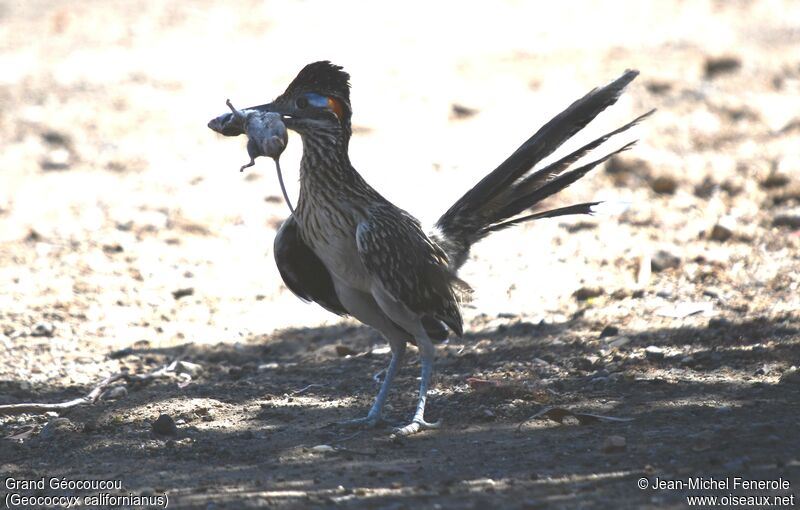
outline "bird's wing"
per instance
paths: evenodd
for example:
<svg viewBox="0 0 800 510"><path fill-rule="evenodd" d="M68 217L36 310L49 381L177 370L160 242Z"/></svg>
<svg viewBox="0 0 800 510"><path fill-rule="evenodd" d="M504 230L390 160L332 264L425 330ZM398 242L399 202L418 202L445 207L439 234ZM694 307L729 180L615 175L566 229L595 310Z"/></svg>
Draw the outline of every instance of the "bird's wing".
<svg viewBox="0 0 800 510"><path fill-rule="evenodd" d="M403 211L395 208L381 207L371 209L367 220L358 225L356 234L357 248L361 260L370 275L378 281L386 292L413 312L418 313L426 330L435 330L435 321L441 321L460 337L463 333L462 319L456 295L456 289L469 288L449 268L446 253L425 235L417 220Z"/></svg>
<svg viewBox="0 0 800 510"><path fill-rule="evenodd" d="M289 289L300 298L306 301L313 301L329 311L341 315L348 315L347 311L337 296L330 273L317 256L303 241L300 236L298 226L292 215L281 226L274 240L274 253L276 264L283 280Z"/></svg>

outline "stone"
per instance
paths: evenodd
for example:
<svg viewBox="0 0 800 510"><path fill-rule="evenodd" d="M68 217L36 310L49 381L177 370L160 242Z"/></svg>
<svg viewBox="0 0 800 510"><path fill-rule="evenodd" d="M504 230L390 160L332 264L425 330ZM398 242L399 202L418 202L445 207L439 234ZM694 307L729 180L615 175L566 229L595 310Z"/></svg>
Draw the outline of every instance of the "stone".
<svg viewBox="0 0 800 510"><path fill-rule="evenodd" d="M178 300L184 297L192 296L195 293L194 288L188 287L190 288L186 288L178 289L173 291L172 294L175 300Z"/></svg>
<svg viewBox="0 0 800 510"><path fill-rule="evenodd" d="M677 180L670 176L666 176L662 175L654 178L650 184L652 190L657 193L670 195L674 194L677 189L678 185Z"/></svg>
<svg viewBox="0 0 800 510"><path fill-rule="evenodd" d="M64 148L57 148L48 152L46 156L40 161L40 167L44 170L65 170L69 168L72 162L72 157L70 151Z"/></svg>
<svg viewBox="0 0 800 510"><path fill-rule="evenodd" d="M55 327L53 323L49 322L42 322L37 324L32 328L31 332L31 336L38 337L53 337L55 331Z"/></svg>
<svg viewBox="0 0 800 510"><path fill-rule="evenodd" d="M652 272L660 272L669 269L679 268L681 262L681 258L666 250L659 250L652 255L650 261Z"/></svg>
<svg viewBox="0 0 800 510"><path fill-rule="evenodd" d="M710 57L706 59L704 66L704 71L706 79L714 79L721 75L733 73L739 70L742 64L740 59L735 56L719 56L717 57Z"/></svg>
<svg viewBox="0 0 800 510"><path fill-rule="evenodd" d="M619 334L619 328L615 326L611 325L609 325L604 327L600 334L600 338L604 338L612 336L615 336Z"/></svg>
<svg viewBox="0 0 800 510"><path fill-rule="evenodd" d="M169 415L165 414L161 414L155 422L153 422L151 428L154 433L160 436L177 436L177 427L173 419Z"/></svg>
<svg viewBox="0 0 800 510"><path fill-rule="evenodd" d="M711 240L722 242L726 241L732 237L736 228L736 222L734 218L730 216L723 216L712 228L708 235Z"/></svg>
<svg viewBox="0 0 800 510"><path fill-rule="evenodd" d="M601 287L590 287L586 286L588 287L583 287L577 290L572 294L574 298L580 301L585 301L592 298L598 297L604 294L605 290Z"/></svg>
<svg viewBox="0 0 800 510"><path fill-rule="evenodd" d="M665 353L663 349L657 346L651 345L645 348L645 355L647 359L654 360L660 360L665 357Z"/></svg>
<svg viewBox="0 0 800 510"><path fill-rule="evenodd" d="M782 214L776 215L773 219L772 225L776 227L788 227L796 229L800 229L800 212L795 214Z"/></svg>
<svg viewBox="0 0 800 510"><path fill-rule="evenodd" d="M616 435L612 435L605 438L602 445L602 451L606 453L615 453L624 451L626 448L626 438L622 436Z"/></svg>

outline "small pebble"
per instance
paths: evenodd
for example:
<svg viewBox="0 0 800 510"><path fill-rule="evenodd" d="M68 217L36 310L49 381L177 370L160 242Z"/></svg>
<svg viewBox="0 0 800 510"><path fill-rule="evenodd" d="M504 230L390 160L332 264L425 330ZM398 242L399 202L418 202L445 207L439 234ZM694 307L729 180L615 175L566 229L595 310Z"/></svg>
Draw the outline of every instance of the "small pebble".
<svg viewBox="0 0 800 510"><path fill-rule="evenodd" d="M662 360L665 356L664 350L662 348L652 345L645 348L645 354L646 358L653 360Z"/></svg>
<svg viewBox="0 0 800 510"><path fill-rule="evenodd" d="M112 243L114 244L104 244L102 247L103 252L109 254L121 253L125 250L124 249L121 245L117 243Z"/></svg>
<svg viewBox="0 0 800 510"><path fill-rule="evenodd" d="M706 177L702 182L694 187L694 194L699 198L707 199L714 195L720 188L719 184L714 181L711 177Z"/></svg>
<svg viewBox="0 0 800 510"><path fill-rule="evenodd" d="M669 269L677 268L680 266L681 258L668 251L664 250L659 250L651 256L651 268L653 272L660 272Z"/></svg>
<svg viewBox="0 0 800 510"><path fill-rule="evenodd" d="M73 143L68 135L55 130L48 130L41 133L42 141L51 146L69 146Z"/></svg>
<svg viewBox="0 0 800 510"><path fill-rule="evenodd" d="M40 162L40 167L44 170L64 170L69 168L71 164L71 154L66 148L58 148L50 151L48 153Z"/></svg>
<svg viewBox="0 0 800 510"><path fill-rule="evenodd" d="M451 107L451 118L458 119L462 119L474 116L478 112L476 109L454 103Z"/></svg>
<svg viewBox="0 0 800 510"><path fill-rule="evenodd" d="M763 188L768 189L778 188L786 186L791 181L787 175L780 173L772 173L760 183Z"/></svg>
<svg viewBox="0 0 800 510"><path fill-rule="evenodd" d="M800 214L778 214L773 220L772 225L776 227L788 227L796 229L800 229Z"/></svg>
<svg viewBox="0 0 800 510"><path fill-rule="evenodd" d="M348 346L339 344L335 346L335 350L338 356L342 357L355 355L359 353Z"/></svg>
<svg viewBox="0 0 800 510"><path fill-rule="evenodd" d="M712 240L722 242L726 241L732 237L735 231L736 226L736 222L734 218L730 216L723 216L712 228L709 234L709 238Z"/></svg>
<svg viewBox="0 0 800 510"><path fill-rule="evenodd" d="M52 337L55 331L55 327L53 323L47 322L42 322L37 324L33 327L31 332L31 336L38 337Z"/></svg>
<svg viewBox="0 0 800 510"><path fill-rule="evenodd" d="M583 301L603 295L606 291L601 287L582 287L573 293L573 297L580 301Z"/></svg>
<svg viewBox="0 0 800 510"><path fill-rule="evenodd" d="M660 194L666 194L670 195L674 194L677 189L678 185L677 180L670 176L660 176L655 178L654 178L650 184L652 190Z"/></svg>
<svg viewBox="0 0 800 510"><path fill-rule="evenodd" d="M738 57L732 56L721 56L719 57L708 57L705 63L705 77L708 79L713 79L723 74L728 74L737 71L741 68L741 61Z"/></svg>
<svg viewBox="0 0 800 510"><path fill-rule="evenodd" d="M612 453L621 452L626 449L626 438L622 436L616 435L612 435L605 438L602 445L602 450L606 453Z"/></svg>
<svg viewBox="0 0 800 510"><path fill-rule="evenodd" d="M158 418L152 425L152 431L156 434L162 436L177 436L177 427L173 419L169 415L165 414L161 414Z"/></svg>
<svg viewBox="0 0 800 510"><path fill-rule="evenodd" d="M192 296L194 293L194 288L188 287L190 288L186 288L178 289L172 292L172 294L175 300L178 300L184 297Z"/></svg>
<svg viewBox="0 0 800 510"><path fill-rule="evenodd" d="M600 338L604 338L612 336L615 336L619 334L619 328L615 326L610 325L605 327L604 328L600 334Z"/></svg>

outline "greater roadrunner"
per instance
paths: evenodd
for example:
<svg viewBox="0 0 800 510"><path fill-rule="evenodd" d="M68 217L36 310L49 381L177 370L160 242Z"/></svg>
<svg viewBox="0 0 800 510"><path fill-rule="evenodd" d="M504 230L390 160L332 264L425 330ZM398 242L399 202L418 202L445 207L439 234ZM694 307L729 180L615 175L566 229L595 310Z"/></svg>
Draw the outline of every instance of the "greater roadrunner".
<svg viewBox="0 0 800 510"><path fill-rule="evenodd" d="M274 112L282 115L286 127L299 133L304 147L300 167L300 192L295 212L281 225L274 242L275 261L285 284L301 299L315 302L335 314L351 316L381 332L391 347L392 356L377 397L367 416L347 423L375 426L382 418L382 412L391 384L403 360L407 343L415 344L420 351L421 377L418 402L411 423L396 431L404 435L439 425L424 420L425 403L434 361L434 342L447 339L448 329L461 337L463 329L459 303L471 290L457 275L473 244L493 232L533 219L597 212L599 201L521 215L533 206L575 182L600 163L632 146L633 141L602 157L574 169L567 168L614 135L627 130L652 112L641 116L534 172L532 168L614 102L639 72L630 69L607 86L593 90L544 125L515 152L450 207L431 229L426 230L415 217L386 200L352 167L348 154L352 112L349 97L349 75L340 67L323 60L305 66L282 94L271 103L246 109L261 112ZM243 133L242 124L229 114L217 118L208 126L229 137Z"/></svg>

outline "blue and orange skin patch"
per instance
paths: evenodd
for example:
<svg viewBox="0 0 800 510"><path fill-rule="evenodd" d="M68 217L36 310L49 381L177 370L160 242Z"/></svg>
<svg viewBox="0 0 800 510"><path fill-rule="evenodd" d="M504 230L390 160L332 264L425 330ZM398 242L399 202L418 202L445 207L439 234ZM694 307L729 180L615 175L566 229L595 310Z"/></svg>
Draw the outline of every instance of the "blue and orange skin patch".
<svg viewBox="0 0 800 510"><path fill-rule="evenodd" d="M308 99L310 105L320 108L326 108L333 112L340 120L342 119L344 112L342 104L336 99L313 93L308 93L304 96Z"/></svg>
<svg viewBox="0 0 800 510"><path fill-rule="evenodd" d="M327 98L328 108L335 114L340 121L343 117L344 113L342 104L338 100L331 98Z"/></svg>

